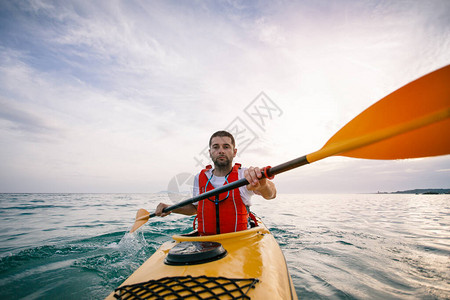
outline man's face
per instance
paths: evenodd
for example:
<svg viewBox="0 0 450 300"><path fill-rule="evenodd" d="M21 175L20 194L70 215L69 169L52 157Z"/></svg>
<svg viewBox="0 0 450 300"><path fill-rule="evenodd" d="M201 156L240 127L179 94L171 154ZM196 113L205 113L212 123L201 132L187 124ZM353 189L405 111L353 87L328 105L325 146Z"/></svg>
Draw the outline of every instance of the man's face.
<svg viewBox="0 0 450 300"><path fill-rule="evenodd" d="M233 146L230 137L215 137L211 139L210 151L210 156L215 166L223 167L231 165L233 159L236 155L237 151Z"/></svg>

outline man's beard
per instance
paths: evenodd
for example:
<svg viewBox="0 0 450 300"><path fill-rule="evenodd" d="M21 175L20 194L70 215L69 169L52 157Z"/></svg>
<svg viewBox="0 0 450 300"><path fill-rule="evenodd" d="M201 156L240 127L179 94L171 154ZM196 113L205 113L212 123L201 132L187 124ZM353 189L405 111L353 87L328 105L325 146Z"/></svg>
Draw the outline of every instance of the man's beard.
<svg viewBox="0 0 450 300"><path fill-rule="evenodd" d="M214 165L218 168L222 168L229 167L231 164L230 160L226 157L221 156L222 159L216 158L218 159L213 160Z"/></svg>

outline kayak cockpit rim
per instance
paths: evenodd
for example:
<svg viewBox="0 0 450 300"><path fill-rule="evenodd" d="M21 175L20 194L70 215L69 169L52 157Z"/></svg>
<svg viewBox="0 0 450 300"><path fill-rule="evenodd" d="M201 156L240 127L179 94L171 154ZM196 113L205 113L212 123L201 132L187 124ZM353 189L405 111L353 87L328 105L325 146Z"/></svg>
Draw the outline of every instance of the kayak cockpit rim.
<svg viewBox="0 0 450 300"><path fill-rule="evenodd" d="M173 240L178 242L189 241L216 241L235 238L247 236L255 234L270 234L269 230L263 226L260 225L246 230L221 234L214 235L200 236L193 236L173 235L172 238Z"/></svg>

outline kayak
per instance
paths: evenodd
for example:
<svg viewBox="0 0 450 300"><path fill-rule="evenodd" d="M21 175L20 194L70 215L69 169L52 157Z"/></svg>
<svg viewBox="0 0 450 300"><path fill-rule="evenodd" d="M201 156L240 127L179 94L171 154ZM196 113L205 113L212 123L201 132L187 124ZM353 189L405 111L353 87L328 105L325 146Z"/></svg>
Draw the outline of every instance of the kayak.
<svg viewBox="0 0 450 300"><path fill-rule="evenodd" d="M284 256L274 237L263 223L258 218L259 224L252 228L243 231L207 236L174 235L171 240L165 243L127 279L113 292L105 299L297 299L296 292L289 274Z"/></svg>

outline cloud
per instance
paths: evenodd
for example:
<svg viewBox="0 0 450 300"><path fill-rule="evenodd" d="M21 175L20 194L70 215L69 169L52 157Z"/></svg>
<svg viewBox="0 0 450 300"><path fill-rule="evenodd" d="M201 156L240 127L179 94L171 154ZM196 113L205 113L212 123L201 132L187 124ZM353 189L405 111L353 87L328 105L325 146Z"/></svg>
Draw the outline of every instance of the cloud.
<svg viewBox="0 0 450 300"><path fill-rule="evenodd" d="M7 103L4 100L0 99L0 119L2 119L10 124L8 127L10 129L35 134L43 133L41 134L52 133L56 128L42 117L32 112L23 109L19 107L16 107L12 104Z"/></svg>
<svg viewBox="0 0 450 300"><path fill-rule="evenodd" d="M26 191L30 186L63 191L159 191L177 173L194 171L197 167L194 159L204 148L211 133L228 125L237 117L245 118L244 109L263 90L283 111L283 115L272 122L264 131L253 125L258 138L239 158L244 164L273 165L319 149L338 129L364 109L400 86L450 61L448 1L395 3L386 0L368 3L300 1L214 1L208 2L142 1L45 1L3 1L4 17L0 20L0 66L0 118L2 150L2 180L12 173ZM308 188L319 190L325 186L331 190L371 185L370 167L377 170L377 181L386 183L383 177L391 173L393 186L401 173L417 169L409 162L392 169L393 164L357 165L335 160L308 167L303 176L307 176ZM323 185L312 179L328 178L327 173L339 177L340 186L330 179ZM413 175L419 177L441 172L428 170ZM356 181L353 185L343 182L346 177Z"/></svg>

